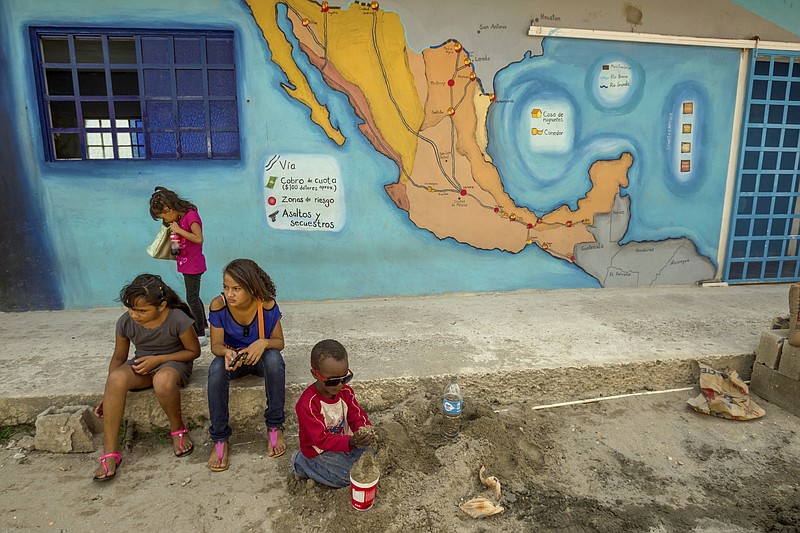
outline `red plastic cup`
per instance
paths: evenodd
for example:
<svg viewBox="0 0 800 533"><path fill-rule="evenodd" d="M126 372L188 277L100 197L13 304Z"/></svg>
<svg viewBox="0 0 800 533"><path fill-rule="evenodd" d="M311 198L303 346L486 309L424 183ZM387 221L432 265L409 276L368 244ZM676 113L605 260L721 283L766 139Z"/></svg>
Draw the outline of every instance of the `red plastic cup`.
<svg viewBox="0 0 800 533"><path fill-rule="evenodd" d="M361 483L354 480L351 475L351 503L354 509L361 511L365 511L371 508L374 502L375 495L379 478L376 478L372 483Z"/></svg>

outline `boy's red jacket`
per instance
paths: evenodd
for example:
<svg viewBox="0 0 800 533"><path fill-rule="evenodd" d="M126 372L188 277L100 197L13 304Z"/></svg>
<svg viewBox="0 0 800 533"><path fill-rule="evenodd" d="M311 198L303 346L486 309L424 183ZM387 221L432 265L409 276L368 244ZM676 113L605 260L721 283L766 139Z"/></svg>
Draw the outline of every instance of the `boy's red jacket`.
<svg viewBox="0 0 800 533"><path fill-rule="evenodd" d="M351 435L361 427L370 424L367 415L359 405L352 388L346 385L338 392L334 398L328 399L318 392L313 383L302 394L298 400L295 407L299 425L299 438L300 450L306 458L312 458L326 451L347 452L351 451L349 440Z"/></svg>

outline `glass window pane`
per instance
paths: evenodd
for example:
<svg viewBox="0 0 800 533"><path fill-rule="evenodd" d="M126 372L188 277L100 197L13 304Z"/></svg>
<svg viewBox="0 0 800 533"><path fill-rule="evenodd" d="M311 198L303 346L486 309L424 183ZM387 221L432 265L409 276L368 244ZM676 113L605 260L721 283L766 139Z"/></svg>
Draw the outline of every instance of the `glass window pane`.
<svg viewBox="0 0 800 533"><path fill-rule="evenodd" d="M181 152L184 157L197 157L199 156L206 157L208 152L207 143L207 137L205 132L183 132L180 134L181 144Z"/></svg>
<svg viewBox="0 0 800 533"><path fill-rule="evenodd" d="M164 132L162 133L151 133L149 136L149 142L150 154L154 157L170 157L175 158L177 153L175 135L173 132Z"/></svg>
<svg viewBox="0 0 800 533"><path fill-rule="evenodd" d="M783 143L783 147L798 147L798 140L800 137L800 130L794 129L786 129L784 132Z"/></svg>
<svg viewBox="0 0 800 533"><path fill-rule="evenodd" d="M784 105L770 105L768 115L768 123L773 124L782 124L784 115Z"/></svg>
<svg viewBox="0 0 800 533"><path fill-rule="evenodd" d="M150 97L155 96L172 96L172 92L170 72L169 70L156 69L146 69L144 72L144 79L145 95Z"/></svg>
<svg viewBox="0 0 800 533"><path fill-rule="evenodd" d="M766 98L767 90L767 80L754 80L752 88L752 99L764 100Z"/></svg>
<svg viewBox="0 0 800 533"><path fill-rule="evenodd" d="M775 179L775 175L765 174L760 177L758 191L760 193L772 192Z"/></svg>
<svg viewBox="0 0 800 533"><path fill-rule="evenodd" d="M109 62L113 64L137 64L136 53L136 49L135 40L131 38L126 38L122 39L118 38L109 38L108 43Z"/></svg>
<svg viewBox="0 0 800 533"><path fill-rule="evenodd" d="M177 91L178 96L203 96L203 85L202 70L196 69L176 69Z"/></svg>
<svg viewBox="0 0 800 533"><path fill-rule="evenodd" d="M205 128L205 106L203 101L179 101L178 106L179 126L182 128Z"/></svg>
<svg viewBox="0 0 800 533"><path fill-rule="evenodd" d="M201 42L200 38L174 38L175 58L175 62L181 64L198 64L202 63L202 57Z"/></svg>
<svg viewBox="0 0 800 533"><path fill-rule="evenodd" d="M105 72L101 70L79 70L78 72L79 94L83 96L107 96L107 90Z"/></svg>
<svg viewBox="0 0 800 533"><path fill-rule="evenodd" d="M768 128L767 131L764 143L764 146L771 147L776 147L780 146L781 136L782 129L776 128Z"/></svg>
<svg viewBox="0 0 800 533"><path fill-rule="evenodd" d="M71 70L59 69L46 69L45 74L46 90L48 95L74 95L74 90L72 72Z"/></svg>
<svg viewBox="0 0 800 533"><path fill-rule="evenodd" d="M238 118L236 102L232 101L212 101L209 103L210 113L210 124L213 129L233 129L238 130Z"/></svg>
<svg viewBox="0 0 800 533"><path fill-rule="evenodd" d="M175 128L175 122L173 114L172 102L150 101L147 102L148 124L148 128L161 129L171 129Z"/></svg>
<svg viewBox="0 0 800 533"><path fill-rule="evenodd" d="M102 46L102 40L98 37L76 37L74 40L76 58L76 62L81 63L104 63L104 60Z"/></svg>
<svg viewBox="0 0 800 533"><path fill-rule="evenodd" d="M762 262L748 262L746 269L746 279L757 279L761 277Z"/></svg>
<svg viewBox="0 0 800 533"><path fill-rule="evenodd" d="M207 59L207 63L212 64L234 64L233 49L233 40L229 38L206 38Z"/></svg>
<svg viewBox="0 0 800 533"><path fill-rule="evenodd" d="M737 214L742 215L751 215L753 207L753 199L750 197L740 197L738 201Z"/></svg>
<svg viewBox="0 0 800 533"><path fill-rule="evenodd" d="M787 77L789 72L789 68L791 59L790 57L780 56L774 57L773 68L773 76Z"/></svg>
<svg viewBox="0 0 800 533"><path fill-rule="evenodd" d="M775 170L777 167L777 152L764 152L762 158L761 168L767 170Z"/></svg>
<svg viewBox="0 0 800 533"><path fill-rule="evenodd" d="M785 81L779 81L773 80L771 85L770 98L773 100L786 100L787 84Z"/></svg>
<svg viewBox="0 0 800 533"><path fill-rule="evenodd" d="M761 146L763 133L763 128L748 128L746 136L746 146L751 147L757 147Z"/></svg>
<svg viewBox="0 0 800 533"><path fill-rule="evenodd" d="M143 63L151 63L170 64L170 53L169 49L170 39L166 37L141 37L142 57Z"/></svg>
<svg viewBox="0 0 800 533"><path fill-rule="evenodd" d="M758 56L755 63L754 72L757 75L769 75L770 69L770 65L771 61L769 56Z"/></svg>
<svg viewBox="0 0 800 533"><path fill-rule="evenodd" d="M67 37L59 37L57 38L41 38L42 53L44 62L55 63L70 63L69 46Z"/></svg>
<svg viewBox="0 0 800 533"><path fill-rule="evenodd" d="M791 152L782 152L780 158L780 163L779 168L782 170L794 170L796 167L796 162L797 154L795 150Z"/></svg>
<svg viewBox="0 0 800 533"><path fill-rule="evenodd" d="M82 159L79 134L75 133L57 133L52 134L53 144L56 159Z"/></svg>
<svg viewBox="0 0 800 533"><path fill-rule="evenodd" d="M111 70L112 94L115 95L139 95L139 81L137 71L123 70Z"/></svg>
<svg viewBox="0 0 800 533"><path fill-rule="evenodd" d="M51 124L52 128L74 128L78 126L76 106L74 101L49 101Z"/></svg>
<svg viewBox="0 0 800 533"><path fill-rule="evenodd" d="M237 132L211 132L212 152L212 157L216 157L235 158L239 156L239 137Z"/></svg>
<svg viewBox="0 0 800 533"><path fill-rule="evenodd" d="M763 123L764 119L765 109L766 106L763 104L752 104L750 107L749 119L748 119L750 123Z"/></svg>
<svg viewBox="0 0 800 533"><path fill-rule="evenodd" d="M800 82L792 82L790 86L789 96L789 100L795 102L800 102Z"/></svg>
<svg viewBox="0 0 800 533"><path fill-rule="evenodd" d="M789 192L793 191L793 175L789 174L782 174L778 176L778 183L777 192Z"/></svg>
<svg viewBox="0 0 800 533"><path fill-rule="evenodd" d="M121 119L127 121L142 120L140 103L137 101L116 101L114 104L115 116L118 121Z"/></svg>
<svg viewBox="0 0 800 533"><path fill-rule="evenodd" d="M208 72L209 94L215 96L235 96L236 92L235 81L235 75L233 70L209 70Z"/></svg>
<svg viewBox="0 0 800 533"><path fill-rule="evenodd" d="M729 271L729 279L734 280L738 280L742 279L743 275L743 267L744 267L743 263L731 263Z"/></svg>
<svg viewBox="0 0 800 533"><path fill-rule="evenodd" d="M109 119L110 115L107 102L99 102L85 101L81 103L82 113L85 125L87 120L94 119L96 120Z"/></svg>
<svg viewBox="0 0 800 533"><path fill-rule="evenodd" d="M791 106L787 106L787 112L786 123L795 125L800 124L800 106L793 105Z"/></svg>

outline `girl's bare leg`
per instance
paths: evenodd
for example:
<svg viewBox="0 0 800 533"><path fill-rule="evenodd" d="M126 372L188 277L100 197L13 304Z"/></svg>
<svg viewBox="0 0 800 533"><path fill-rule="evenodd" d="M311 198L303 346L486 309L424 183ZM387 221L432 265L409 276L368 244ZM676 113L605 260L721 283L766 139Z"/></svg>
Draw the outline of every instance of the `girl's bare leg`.
<svg viewBox="0 0 800 533"><path fill-rule="evenodd" d="M110 373L107 379L103 400L104 455L110 453L118 452L118 442L120 425L123 417L127 393L129 390L147 387L152 383L152 376L141 376L136 374L130 365L122 365ZM116 467L116 461L107 459L106 464L110 476L114 474ZM101 464L96 471L96 476L103 477L105 472Z"/></svg>
<svg viewBox="0 0 800 533"><path fill-rule="evenodd" d="M181 380L177 371L174 368L166 367L158 370L153 377L153 387L160 405L169 419L170 431L176 431L185 427L182 419L180 389ZM180 447L180 435L172 435L173 447L176 454L187 452L193 446L188 434L183 434L183 443Z"/></svg>

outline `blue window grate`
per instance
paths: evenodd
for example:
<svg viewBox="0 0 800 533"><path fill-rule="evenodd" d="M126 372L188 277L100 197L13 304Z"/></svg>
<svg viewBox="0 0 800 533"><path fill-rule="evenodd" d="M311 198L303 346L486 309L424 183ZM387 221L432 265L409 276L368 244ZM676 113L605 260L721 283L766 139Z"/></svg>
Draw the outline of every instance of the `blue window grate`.
<svg viewBox="0 0 800 533"><path fill-rule="evenodd" d="M798 141L800 137L800 52L757 51L751 60L748 95L744 119L737 181L727 253L725 280L731 283L756 282L783 282L800 280L800 201L800 157L798 153Z"/></svg>
<svg viewBox="0 0 800 533"><path fill-rule="evenodd" d="M37 66L37 83L46 160L141 159L238 159L240 155L234 40L233 32L217 31L187 31L109 30L65 28L31 28L31 39Z"/></svg>

